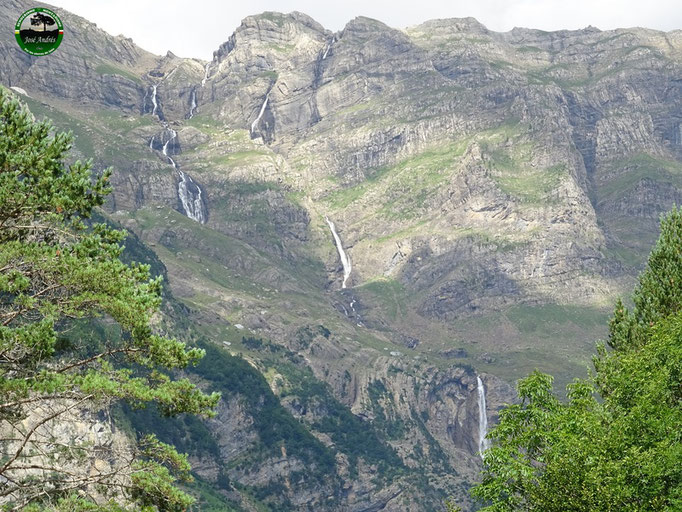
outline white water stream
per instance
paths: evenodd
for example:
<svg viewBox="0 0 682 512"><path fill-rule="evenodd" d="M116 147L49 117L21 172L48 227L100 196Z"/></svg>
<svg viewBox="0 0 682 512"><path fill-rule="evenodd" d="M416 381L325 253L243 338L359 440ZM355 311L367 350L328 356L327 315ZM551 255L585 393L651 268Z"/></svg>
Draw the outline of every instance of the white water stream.
<svg viewBox="0 0 682 512"><path fill-rule="evenodd" d="M193 180L189 175L184 173L179 167L171 155L170 150L173 143L177 136L177 132L171 128L160 114L159 119L165 130L169 135L162 147L162 153L168 161L178 173L179 179L177 194L183 209L186 216L202 224L206 222L206 210L202 196L202 189ZM151 99L153 107L152 115L156 115L158 110L157 91L158 84L152 85L152 94ZM193 88L191 95L189 117L191 120L197 108L196 96L196 92ZM178 67L176 67L159 82L160 83L169 78L177 71ZM154 151L154 144L155 136L152 136L149 143L150 150ZM208 64L206 67L206 78L208 74ZM166 138L162 135L161 143Z"/></svg>
<svg viewBox="0 0 682 512"><path fill-rule="evenodd" d="M477 376L478 405L479 411L479 452L482 458L484 457L484 453L490 446L490 441L486 438L488 430L486 407L485 389L481 378Z"/></svg>
<svg viewBox="0 0 682 512"><path fill-rule="evenodd" d="M267 106L268 101L269 97L267 94L261 107L258 115L256 119L252 122L251 127L251 133L253 133L254 132L256 128L258 123L262 117Z"/></svg>
<svg viewBox="0 0 682 512"><path fill-rule="evenodd" d="M350 260L343 248L342 243L339 236L336 231L334 223L327 217L325 215L325 219L332 233L335 243L343 268L344 274L344 278L342 284L342 288L346 288L346 283L351 273L352 269L352 265Z"/></svg>
<svg viewBox="0 0 682 512"><path fill-rule="evenodd" d="M196 97L196 91L193 89L191 93L190 105L189 116L188 114L188 119L192 119L196 110L197 106Z"/></svg>
<svg viewBox="0 0 682 512"><path fill-rule="evenodd" d="M204 76L201 82L201 87L204 87L206 82L208 79L209 72L211 63L210 61L209 63L207 63L205 67L205 71Z"/></svg>
<svg viewBox="0 0 682 512"><path fill-rule="evenodd" d="M156 84L152 86L152 95L151 99L153 107L152 114L152 115L156 115L157 107L158 107L157 100L157 86Z"/></svg>
<svg viewBox="0 0 682 512"><path fill-rule="evenodd" d="M158 106L157 93L157 89L158 85L168 79L177 71L178 67L175 67L169 74L165 76L157 83L152 85L152 94L151 99L153 107L152 111L152 115L157 115ZM159 114L159 118L162 122L163 120L162 114Z"/></svg>
<svg viewBox="0 0 682 512"><path fill-rule="evenodd" d="M165 157L166 155L166 157L175 169L177 169L178 168L176 163L172 157L168 154L168 147L171 142L176 138L177 134L176 130L170 129L169 128L170 134L171 134L169 138L164 144L162 148L162 152Z"/></svg>
<svg viewBox="0 0 682 512"><path fill-rule="evenodd" d="M163 154L177 171L180 178L178 185L178 195L184 211L188 217L202 224L206 222L205 210L202 197L202 189L195 183L191 177L178 168L178 166L174 159L169 155L169 146L177 136L177 132L169 127L170 136L163 146L162 151Z"/></svg>
<svg viewBox="0 0 682 512"><path fill-rule="evenodd" d="M204 211L201 188L195 183L189 175L178 169L180 180L178 187L178 195L185 211L186 215L190 218L202 224L206 222ZM191 190L196 188L196 193Z"/></svg>

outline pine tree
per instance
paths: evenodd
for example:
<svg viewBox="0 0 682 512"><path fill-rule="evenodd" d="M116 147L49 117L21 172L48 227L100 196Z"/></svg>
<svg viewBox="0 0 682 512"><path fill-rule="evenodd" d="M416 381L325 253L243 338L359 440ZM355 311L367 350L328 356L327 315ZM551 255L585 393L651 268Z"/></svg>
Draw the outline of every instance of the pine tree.
<svg viewBox="0 0 682 512"><path fill-rule="evenodd" d="M117 461L112 470L83 472L75 470L80 462L94 456L92 442L74 440L66 443L52 432L72 415L106 410L114 401L125 400L135 406L154 401L165 415L185 413L209 415L219 396L204 394L186 379L173 379L166 371L195 363L204 353L178 341L155 334L150 321L160 305L160 278L150 279L147 265L121 263L123 232L88 220L110 191L108 170L93 178L89 163L64 164L73 139L71 134L54 132L49 122L39 122L6 91L0 89L0 507L7 510L55 508L61 510L186 510L192 499L173 485L177 478L190 476L186 458L153 437L146 437L126 453L115 453L115 447L97 447L99 459ZM88 319L97 319L112 327L110 340L79 337L73 332Z"/></svg>
<svg viewBox="0 0 682 512"><path fill-rule="evenodd" d="M553 396L551 377L537 372L519 382L518 389L521 402L502 410L499 425L488 434L495 444L485 455L483 482L472 491L485 505L484 511L636 511L682 510L682 303L682 211L676 208L661 220L661 233L633 295L634 308L630 313L619 300L609 325L608 349L604 343L599 344L593 377L575 380L568 388L568 402L562 403Z"/></svg>

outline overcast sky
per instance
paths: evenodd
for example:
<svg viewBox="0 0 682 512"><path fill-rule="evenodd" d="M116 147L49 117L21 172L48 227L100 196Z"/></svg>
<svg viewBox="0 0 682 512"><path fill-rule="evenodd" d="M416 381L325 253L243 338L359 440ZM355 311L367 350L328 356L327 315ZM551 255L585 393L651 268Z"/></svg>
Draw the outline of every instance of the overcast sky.
<svg viewBox="0 0 682 512"><path fill-rule="evenodd" d="M402 28L420 23L429 19L472 16L494 31L506 31L518 26L550 30L583 28L590 25L603 29L638 26L668 31L682 29L682 0L414 0L410 1L390 0L251 0L245 1L203 0L46 0L51 4L62 7L88 19L114 35L123 34L132 38L139 46L158 54L165 54L168 49L180 56L210 59L214 50L229 37L244 17L265 11L289 12L295 10L307 13L331 31L340 30L352 18L361 15L377 19L393 27Z"/></svg>

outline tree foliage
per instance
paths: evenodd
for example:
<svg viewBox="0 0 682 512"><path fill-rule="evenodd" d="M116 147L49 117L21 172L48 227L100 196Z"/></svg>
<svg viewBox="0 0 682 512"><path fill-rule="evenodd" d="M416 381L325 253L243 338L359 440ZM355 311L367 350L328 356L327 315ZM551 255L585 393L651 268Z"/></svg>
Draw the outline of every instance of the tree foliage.
<svg viewBox="0 0 682 512"><path fill-rule="evenodd" d="M594 359L595 371L591 378L575 380L567 389L568 402L561 402L552 394L552 377L536 372L518 383L520 402L501 411L499 425L488 434L495 444L486 454L483 481L472 493L486 504L484 511L635 511L682 510L682 331L682 210L675 208L661 221L661 233L633 295L634 306L631 312L619 300L609 326L608 348L602 342Z"/></svg>
<svg viewBox="0 0 682 512"><path fill-rule="evenodd" d="M149 436L125 453L113 453L114 447L95 445L92 440L65 440L56 433L57 427L106 409L116 399L139 405L153 401L166 416L181 413L210 414L219 395L205 395L186 379L173 379L164 371L196 363L204 355L202 350L186 347L184 343L155 334L152 320L160 305L160 278L150 279L147 265L121 263L123 232L88 221L94 208L102 204L109 191L109 171L92 178L89 163L64 164L73 139L69 133L54 133L48 122L38 122L8 93L0 89L0 507L9 510L50 508L60 510L117 510L128 505L137 510L184 510L192 500L174 486L175 476L189 477L188 462L171 447ZM118 333L103 341L78 336L74 326L86 318L117 326ZM105 469L77 470L93 458L118 461ZM115 497L118 505L102 503L110 497Z"/></svg>

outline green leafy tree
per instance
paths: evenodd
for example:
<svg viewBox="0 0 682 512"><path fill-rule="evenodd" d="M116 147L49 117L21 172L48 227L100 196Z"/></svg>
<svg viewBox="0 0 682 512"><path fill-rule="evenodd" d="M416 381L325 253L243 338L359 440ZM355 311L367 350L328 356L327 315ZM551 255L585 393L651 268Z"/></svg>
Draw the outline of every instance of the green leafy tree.
<svg viewBox="0 0 682 512"><path fill-rule="evenodd" d="M64 164L73 136L53 132L49 123L37 121L7 92L0 89L0 510L121 510L127 507L137 510L186 510L192 499L173 485L177 477L189 478L189 466L184 456L149 435L134 446L107 446L88 439L72 439L58 433L76 421L91 418L118 399L137 405L154 402L165 415L184 413L209 415L219 398L217 394L206 395L187 379L172 379L165 371L194 364L204 352L154 333L151 322L160 305L160 278L150 279L147 265L121 263L123 232L86 221L109 192L109 171L92 178L89 163ZM94 339L77 336L77 326L89 318L110 326L111 339Z"/></svg>
<svg viewBox="0 0 682 512"><path fill-rule="evenodd" d="M494 445L485 455L483 481L472 493L485 503L484 511L643 511L682 510L682 210L675 208L661 221L661 233L633 295L634 308L630 312L619 300L610 323L608 346L600 344L594 362L596 371L590 378L575 381L568 386L567 401L562 403L552 394L552 377L536 372L518 383L520 403L509 406L501 412L499 425L489 433Z"/></svg>

